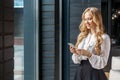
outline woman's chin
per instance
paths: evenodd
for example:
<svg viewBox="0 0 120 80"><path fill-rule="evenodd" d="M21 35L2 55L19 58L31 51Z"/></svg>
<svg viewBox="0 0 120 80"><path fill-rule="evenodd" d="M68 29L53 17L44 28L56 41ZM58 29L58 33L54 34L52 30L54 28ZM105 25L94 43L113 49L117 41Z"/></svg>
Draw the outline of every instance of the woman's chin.
<svg viewBox="0 0 120 80"><path fill-rule="evenodd" d="M88 26L87 29L91 29L92 28Z"/></svg>

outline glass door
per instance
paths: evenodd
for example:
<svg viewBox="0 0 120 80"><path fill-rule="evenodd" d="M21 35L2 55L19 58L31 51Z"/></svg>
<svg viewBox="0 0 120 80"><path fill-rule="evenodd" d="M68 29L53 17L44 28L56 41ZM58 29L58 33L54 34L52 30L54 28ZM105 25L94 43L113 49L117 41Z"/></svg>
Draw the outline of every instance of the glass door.
<svg viewBox="0 0 120 80"><path fill-rule="evenodd" d="M38 4L39 4L38 0L14 0L14 27L15 25L14 30L14 66L15 64L14 69L14 80L39 80L39 68L38 70L39 66L38 56L39 48L39 32L38 34L39 30L39 18L38 14L39 12L39 8Z"/></svg>
<svg viewBox="0 0 120 80"><path fill-rule="evenodd" d="M14 80L24 80L24 21L23 18L24 20L23 15L23 8L24 10L23 0L14 0Z"/></svg>

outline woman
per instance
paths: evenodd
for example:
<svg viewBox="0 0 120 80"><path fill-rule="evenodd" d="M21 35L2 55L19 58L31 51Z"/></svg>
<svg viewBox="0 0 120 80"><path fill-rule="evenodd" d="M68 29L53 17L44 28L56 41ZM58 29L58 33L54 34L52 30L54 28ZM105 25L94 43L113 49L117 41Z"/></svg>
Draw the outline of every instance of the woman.
<svg viewBox="0 0 120 80"><path fill-rule="evenodd" d="M70 46L70 52L73 53L72 58L72 59L75 64L79 64L75 77L75 80L107 80L107 79L103 70L103 69L107 64L108 59L110 51L110 40L109 36L105 33L104 32L102 18L100 11L99 12L98 8L94 7L89 7L83 12L82 17L82 21L80 25L80 34L78 36L77 41L75 47Z"/></svg>

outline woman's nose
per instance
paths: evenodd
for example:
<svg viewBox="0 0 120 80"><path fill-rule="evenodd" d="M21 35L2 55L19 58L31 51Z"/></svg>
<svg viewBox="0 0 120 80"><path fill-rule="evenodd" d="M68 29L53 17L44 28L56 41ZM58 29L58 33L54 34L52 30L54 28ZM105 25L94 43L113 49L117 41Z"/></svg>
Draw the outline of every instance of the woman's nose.
<svg viewBox="0 0 120 80"><path fill-rule="evenodd" d="M90 22L87 20L84 22L88 24Z"/></svg>

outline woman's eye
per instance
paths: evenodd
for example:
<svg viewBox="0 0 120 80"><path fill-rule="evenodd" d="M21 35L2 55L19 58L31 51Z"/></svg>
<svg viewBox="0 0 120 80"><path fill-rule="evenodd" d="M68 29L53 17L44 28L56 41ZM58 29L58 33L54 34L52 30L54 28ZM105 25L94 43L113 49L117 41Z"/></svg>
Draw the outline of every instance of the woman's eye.
<svg viewBox="0 0 120 80"><path fill-rule="evenodd" d="M87 20L92 20L92 18L86 18L88 19L84 19Z"/></svg>

